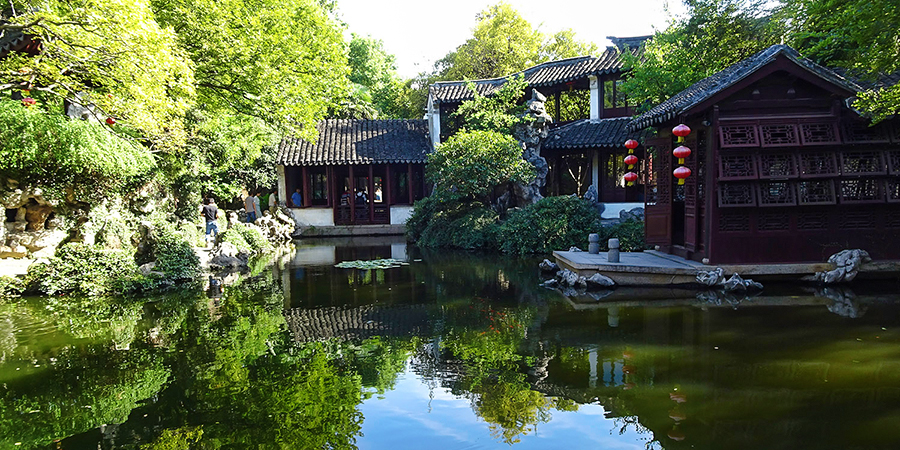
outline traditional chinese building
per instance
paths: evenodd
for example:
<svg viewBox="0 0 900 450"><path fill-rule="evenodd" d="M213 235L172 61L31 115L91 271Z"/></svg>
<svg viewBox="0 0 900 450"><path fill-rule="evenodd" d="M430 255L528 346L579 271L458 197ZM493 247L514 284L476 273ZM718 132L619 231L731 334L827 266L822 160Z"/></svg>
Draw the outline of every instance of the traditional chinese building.
<svg viewBox="0 0 900 450"><path fill-rule="evenodd" d="M280 144L276 162L279 181L279 197L291 210L299 228L344 226L397 225L393 228L380 227L372 233L403 232L403 225L411 213L413 202L424 197L427 189L424 179L424 165L427 155L432 149L425 120L356 120L328 119L317 124L318 137L315 143L293 137L285 137ZM291 198L298 188L302 202L295 204Z"/></svg>
<svg viewBox="0 0 900 450"><path fill-rule="evenodd" d="M630 130L656 129L658 137L644 141L649 169L645 183L646 241L664 251L695 260L708 260L710 264L818 262L843 249L862 248L875 259L900 259L900 125L896 120L873 126L849 106L863 85L805 59L789 46L775 45L695 84L631 121ZM684 145L693 151L683 164L692 172L681 186L674 177L673 146ZM693 130L682 144L677 144L671 130L682 122Z"/></svg>

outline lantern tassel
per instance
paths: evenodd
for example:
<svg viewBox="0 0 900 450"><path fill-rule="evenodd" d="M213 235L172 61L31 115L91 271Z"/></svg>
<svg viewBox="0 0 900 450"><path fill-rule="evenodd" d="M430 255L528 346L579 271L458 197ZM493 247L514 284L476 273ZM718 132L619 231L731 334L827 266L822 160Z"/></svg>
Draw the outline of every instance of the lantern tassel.
<svg viewBox="0 0 900 450"><path fill-rule="evenodd" d="M684 158L678 158L678 164L683 165L685 160Z"/></svg>
<svg viewBox="0 0 900 450"><path fill-rule="evenodd" d="M680 185L684 185L685 183L685 179L681 178L683 179L679 179L677 184Z"/></svg>

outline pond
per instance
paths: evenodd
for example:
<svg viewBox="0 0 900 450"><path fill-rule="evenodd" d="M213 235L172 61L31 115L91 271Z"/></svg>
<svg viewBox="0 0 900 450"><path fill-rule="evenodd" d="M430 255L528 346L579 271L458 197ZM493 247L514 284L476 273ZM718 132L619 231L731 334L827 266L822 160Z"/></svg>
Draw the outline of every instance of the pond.
<svg viewBox="0 0 900 450"><path fill-rule="evenodd" d="M303 241L290 260L211 289L160 297L149 303L106 299L34 298L0 302L0 448L50 449L323 448L396 449L561 448L683 449L900 449L900 297L897 282L828 290L799 286L767 286L761 295L747 298L673 290L617 290L611 293L566 296L539 286L538 260L442 251L423 251L389 238L359 238L352 240ZM335 268L337 262L380 258L403 261L398 267L375 270Z"/></svg>

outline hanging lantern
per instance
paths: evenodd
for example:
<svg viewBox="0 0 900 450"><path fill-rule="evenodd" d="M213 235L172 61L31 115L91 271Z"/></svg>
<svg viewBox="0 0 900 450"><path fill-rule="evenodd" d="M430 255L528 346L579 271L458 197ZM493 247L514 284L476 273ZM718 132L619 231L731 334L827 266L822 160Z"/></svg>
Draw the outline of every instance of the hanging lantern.
<svg viewBox="0 0 900 450"><path fill-rule="evenodd" d="M633 168L634 165L638 163L638 158L634 155L627 155L624 159L624 163L628 165L629 170Z"/></svg>
<svg viewBox="0 0 900 450"><path fill-rule="evenodd" d="M678 137L677 142L684 142L684 138L690 134L691 130L686 124L680 124L673 128L672 133Z"/></svg>
<svg viewBox="0 0 900 450"><path fill-rule="evenodd" d="M36 105L36 100L30 97L26 97L21 100L21 101L24 106L29 107Z"/></svg>
<svg viewBox="0 0 900 450"><path fill-rule="evenodd" d="M115 124L116 123L115 119L111 117L107 117L106 122L107 124L111 126Z"/></svg>
<svg viewBox="0 0 900 450"><path fill-rule="evenodd" d="M625 181L627 182L627 186L633 186L634 182L636 181L638 177L636 173L632 172L627 172L624 176Z"/></svg>
<svg viewBox="0 0 900 450"><path fill-rule="evenodd" d="M689 157L692 151L688 147L684 146L680 146L673 150L673 154L678 160L678 164L683 165L685 158Z"/></svg>
<svg viewBox="0 0 900 450"><path fill-rule="evenodd" d="M633 139L628 139L624 144L625 147L629 150L628 153L631 154L633 153L634 149L638 147L639 145L638 141L637 141Z"/></svg>
<svg viewBox="0 0 900 450"><path fill-rule="evenodd" d="M684 166L680 166L674 170L673 175L679 179L678 184L680 185L684 185L684 180L691 175L691 170Z"/></svg>

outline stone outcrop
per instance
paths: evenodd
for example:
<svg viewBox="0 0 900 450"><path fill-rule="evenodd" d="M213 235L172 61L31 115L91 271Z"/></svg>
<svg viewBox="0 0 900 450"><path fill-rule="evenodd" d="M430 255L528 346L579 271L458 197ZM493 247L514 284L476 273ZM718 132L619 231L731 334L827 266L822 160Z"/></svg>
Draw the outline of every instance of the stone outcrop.
<svg viewBox="0 0 900 450"><path fill-rule="evenodd" d="M556 278L545 281L542 285L546 287L558 287L563 289L563 293L567 295L568 290L573 289L608 289L615 286L615 282L611 279L599 273L595 274L590 277L579 276L577 273L567 269L562 269L556 274Z"/></svg>
<svg viewBox="0 0 900 450"><path fill-rule="evenodd" d="M828 262L835 266L834 270L823 272L819 272L815 274L813 280L821 284L831 284L849 282L853 281L857 275L861 265L871 261L871 256L864 250L856 249L844 250L829 257Z"/></svg>
<svg viewBox="0 0 900 450"><path fill-rule="evenodd" d="M750 279L743 279L739 274L735 273L729 278L726 279L723 268L717 268L710 271L698 271L696 275L696 281L700 284L711 287L715 287L719 288L725 292L738 292L758 290L763 290L763 285Z"/></svg>
<svg viewBox="0 0 900 450"><path fill-rule="evenodd" d="M560 270L558 265L552 262L548 259L544 259L539 265L540 270L546 272L556 272Z"/></svg>
<svg viewBox="0 0 900 450"><path fill-rule="evenodd" d="M226 242L219 245L210 252L209 268L215 271L228 270L239 270L247 267L250 255L248 252L240 250L230 243Z"/></svg>
<svg viewBox="0 0 900 450"><path fill-rule="evenodd" d="M526 120L525 124L519 125L513 135L521 142L523 149L523 158L535 168L535 177L533 181L527 184L515 184L513 191L516 197L516 206L522 207L535 203L543 198L539 190L546 184L546 178L549 172L549 166L545 159L540 156L541 146L541 141L547 137L552 118L547 112L545 108L546 97L536 90L532 90L532 98L526 102L526 110L523 114Z"/></svg>
<svg viewBox="0 0 900 450"><path fill-rule="evenodd" d="M52 256L56 248L68 235L68 231L63 226L63 221L53 215L56 203L45 199L43 191L39 188L23 189L14 181L6 179L5 186L0 186L0 206L6 210L4 221L0 227L0 258L21 258L30 256L38 258ZM9 211L15 211L14 215L10 215Z"/></svg>

